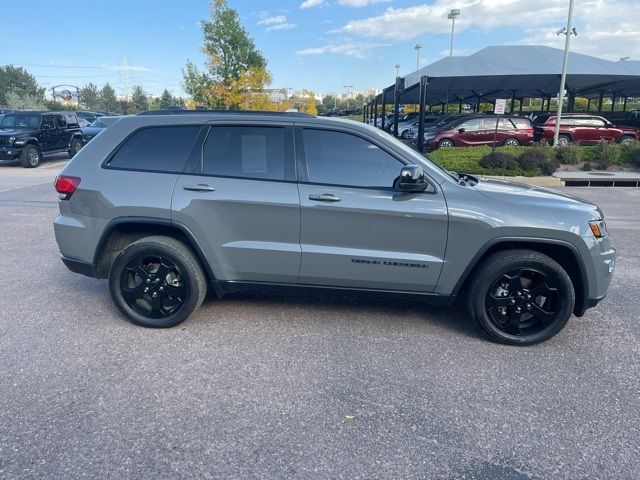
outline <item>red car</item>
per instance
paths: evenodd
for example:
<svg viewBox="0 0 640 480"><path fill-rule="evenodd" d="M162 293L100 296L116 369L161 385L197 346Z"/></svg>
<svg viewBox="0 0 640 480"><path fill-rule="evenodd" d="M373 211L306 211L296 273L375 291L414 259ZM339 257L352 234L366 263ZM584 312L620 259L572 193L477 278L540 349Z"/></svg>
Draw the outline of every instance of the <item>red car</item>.
<svg viewBox="0 0 640 480"><path fill-rule="evenodd" d="M499 116L480 115L476 116L459 118L437 129L425 131L424 141L426 150L434 150L439 148L471 146L492 145L496 136L496 145L501 146L508 146L531 145L533 141L533 128L528 118L512 116ZM496 134L496 121L498 121L498 129Z"/></svg>
<svg viewBox="0 0 640 480"><path fill-rule="evenodd" d="M594 145L602 140L624 144L628 144L639 138L639 130L633 127L615 126L603 117L583 114L568 114L562 116L560 126L560 133L558 144L563 146L573 142L583 145ZM556 115L540 115L533 120L535 141L546 139L548 143L553 143L556 120Z"/></svg>

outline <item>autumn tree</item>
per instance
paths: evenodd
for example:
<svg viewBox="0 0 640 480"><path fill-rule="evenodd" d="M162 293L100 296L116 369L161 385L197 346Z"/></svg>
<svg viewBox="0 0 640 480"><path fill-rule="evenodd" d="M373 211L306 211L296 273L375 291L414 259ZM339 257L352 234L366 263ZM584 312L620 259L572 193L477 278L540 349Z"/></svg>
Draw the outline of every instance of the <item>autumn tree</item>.
<svg viewBox="0 0 640 480"><path fill-rule="evenodd" d="M206 56L206 71L202 72L189 60L183 70L184 89L196 102L214 108L239 109L255 103L256 95L272 81L267 69L267 61L257 49L254 42L240 22L237 10L228 7L226 0L213 0L211 20L202 22L202 30L204 39L203 52Z"/></svg>

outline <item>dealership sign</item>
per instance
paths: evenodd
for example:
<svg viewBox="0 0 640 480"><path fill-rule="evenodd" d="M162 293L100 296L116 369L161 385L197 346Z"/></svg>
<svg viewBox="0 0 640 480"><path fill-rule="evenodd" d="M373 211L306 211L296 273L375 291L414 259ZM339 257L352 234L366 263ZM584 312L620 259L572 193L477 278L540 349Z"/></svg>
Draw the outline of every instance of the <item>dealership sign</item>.
<svg viewBox="0 0 640 480"><path fill-rule="evenodd" d="M505 99L496 99L495 104L494 114L502 115L505 114L507 100Z"/></svg>

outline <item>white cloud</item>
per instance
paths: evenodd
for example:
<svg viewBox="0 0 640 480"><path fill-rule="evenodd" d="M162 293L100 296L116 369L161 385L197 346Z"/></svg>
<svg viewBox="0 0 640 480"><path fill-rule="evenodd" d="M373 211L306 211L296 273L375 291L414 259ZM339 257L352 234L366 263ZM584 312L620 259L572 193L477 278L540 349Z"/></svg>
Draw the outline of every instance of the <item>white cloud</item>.
<svg viewBox="0 0 640 480"><path fill-rule="evenodd" d="M450 33L451 24L446 15L453 6L463 11L456 22L456 31L460 32L473 28L491 31L502 26L523 28L521 43L536 43L563 48L563 38L556 38L555 31L566 23L568 2L564 0L472 0L453 1L449 0L436 0L432 3L403 8L388 7L381 15L350 21L340 29L334 31L358 36L384 38L395 41L409 40L427 35ZM637 20L640 16L640 0L580 0L575 12L575 22L580 34L572 43L572 50L614 59L628 55L635 57L634 53L640 51L640 27ZM365 0L338 0L345 3L356 4L365 3ZM500 43L488 37L486 44Z"/></svg>
<svg viewBox="0 0 640 480"><path fill-rule="evenodd" d="M316 7L322 5L324 2L324 0L305 0L300 6L301 9L306 9Z"/></svg>
<svg viewBox="0 0 640 480"><path fill-rule="evenodd" d="M360 59L365 59L373 48L380 46L380 45L368 43L364 44L352 43L349 42L345 43L330 43L320 47L308 48L296 51L296 55L303 56L309 56L329 54L338 54Z"/></svg>
<svg viewBox="0 0 640 480"><path fill-rule="evenodd" d="M280 15L278 16L265 17L258 21L257 25L267 26L266 30L267 32L274 31L285 30L289 30L298 26L292 23L288 23L286 16Z"/></svg>
<svg viewBox="0 0 640 480"><path fill-rule="evenodd" d="M371 4L378 3L387 3L392 0L337 0L339 5L357 8L367 6Z"/></svg>

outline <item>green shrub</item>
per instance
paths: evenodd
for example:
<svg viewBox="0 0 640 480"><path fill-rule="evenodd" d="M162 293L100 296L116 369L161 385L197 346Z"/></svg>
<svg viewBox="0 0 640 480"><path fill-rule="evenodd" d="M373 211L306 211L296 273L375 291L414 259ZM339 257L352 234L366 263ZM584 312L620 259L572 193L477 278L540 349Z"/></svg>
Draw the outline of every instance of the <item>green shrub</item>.
<svg viewBox="0 0 640 480"><path fill-rule="evenodd" d="M554 158L542 164L540 170L543 175L551 175L557 171L560 166L560 162L556 159Z"/></svg>
<svg viewBox="0 0 640 480"><path fill-rule="evenodd" d="M626 145L622 147L622 154L625 162L637 167L640 167L640 142L634 140L630 145Z"/></svg>
<svg viewBox="0 0 640 480"><path fill-rule="evenodd" d="M535 145L521 154L518 160L519 163L523 169L531 171L536 170L541 170L543 166L554 158L554 151L549 147L541 145Z"/></svg>
<svg viewBox="0 0 640 480"><path fill-rule="evenodd" d="M585 162L581 167L583 171L591 171L594 169L592 164L588 162Z"/></svg>
<svg viewBox="0 0 640 480"><path fill-rule="evenodd" d="M622 152L621 145L614 143L610 143L603 140L593 147L596 158L596 168L600 170L604 170L613 165L621 162Z"/></svg>
<svg viewBox="0 0 640 480"><path fill-rule="evenodd" d="M481 167L489 169L499 168L503 168L511 170L514 170L518 168L518 163L513 155L509 153L500 151L496 151L496 152L488 154L484 156L480 159L479 164Z"/></svg>
<svg viewBox="0 0 640 480"><path fill-rule="evenodd" d="M582 149L578 146L574 144L570 144L566 146L559 146L556 150L556 156L561 164L575 164L579 163L582 159Z"/></svg>

